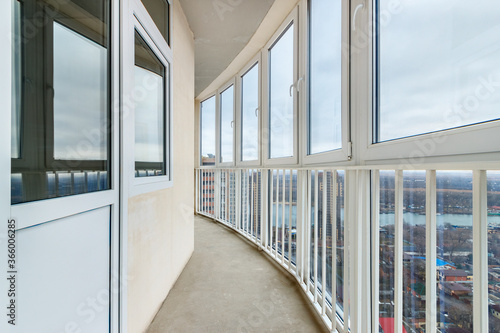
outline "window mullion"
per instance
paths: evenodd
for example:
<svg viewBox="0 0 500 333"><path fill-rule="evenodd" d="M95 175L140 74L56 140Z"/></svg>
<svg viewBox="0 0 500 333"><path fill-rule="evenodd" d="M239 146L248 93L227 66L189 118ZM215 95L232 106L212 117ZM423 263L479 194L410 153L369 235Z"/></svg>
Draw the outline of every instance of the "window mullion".
<svg viewBox="0 0 500 333"><path fill-rule="evenodd" d="M402 333L403 321L403 171L397 169L395 177L395 238L394 261L395 272L394 281L394 287L395 291L394 296L394 332L398 333Z"/></svg>
<svg viewBox="0 0 500 333"><path fill-rule="evenodd" d="M488 225L487 216L488 212L487 203L487 178L486 171L482 170L478 171L473 172L473 278L473 327L475 332L488 332L488 238L487 231Z"/></svg>
<svg viewBox="0 0 500 333"><path fill-rule="evenodd" d="M436 264L437 255L436 252L437 247L436 234L437 223L436 218L436 207L437 203L436 192L436 170L428 170L426 174L426 297L426 330L430 332L435 332L437 328L436 321L437 321L436 276L437 269Z"/></svg>

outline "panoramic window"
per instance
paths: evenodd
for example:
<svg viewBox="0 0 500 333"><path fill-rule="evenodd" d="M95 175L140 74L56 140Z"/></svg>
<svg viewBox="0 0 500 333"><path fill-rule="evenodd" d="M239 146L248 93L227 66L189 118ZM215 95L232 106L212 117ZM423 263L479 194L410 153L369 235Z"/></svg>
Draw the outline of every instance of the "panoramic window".
<svg viewBox="0 0 500 333"><path fill-rule="evenodd" d="M309 5L309 101L308 126L308 154L314 154L334 150L342 147L341 119L342 115L342 56L341 52L342 42L342 3L338 0L310 0Z"/></svg>
<svg viewBox="0 0 500 333"><path fill-rule="evenodd" d="M273 46L269 49L269 140L270 138L269 147L270 151L269 158L275 158L290 157L294 155L294 100L292 90L292 86L294 82L294 30L292 23Z"/></svg>
<svg viewBox="0 0 500 333"><path fill-rule="evenodd" d="M168 0L140 0L143 4L167 43L170 44L169 27L169 16L170 6Z"/></svg>
<svg viewBox="0 0 500 333"><path fill-rule="evenodd" d="M13 87L14 95L12 129L12 203L24 202L108 189L110 185L109 176L110 141L109 120L110 116L109 89L110 84L109 67L109 1L77 1L60 0L49 2L29 0L21 2L15 1L14 14L14 50ZM46 25L37 24L40 12L45 14Z"/></svg>
<svg viewBox="0 0 500 333"><path fill-rule="evenodd" d="M215 130L216 126L216 97L214 96L202 102L200 108L200 138L201 140L200 144L201 162L200 160L202 166L211 165L215 165L216 147L215 140L216 142L216 134Z"/></svg>
<svg viewBox="0 0 500 333"><path fill-rule="evenodd" d="M232 85L220 94L220 163L229 163L233 162L233 151L234 129L234 86Z"/></svg>
<svg viewBox="0 0 500 333"><path fill-rule="evenodd" d="M378 142L422 134L500 119L500 112L498 106L500 102L500 70L498 64L500 60L500 49L496 46L500 41L500 2L492 0L464 1L441 1L437 6L435 1L429 0L406 2L395 13L392 0L379 0L377 4L378 38L378 106L375 118L377 123L374 140Z"/></svg>
<svg viewBox="0 0 500 333"><path fill-rule="evenodd" d="M241 143L242 161L251 161L258 160L259 156L259 64L257 63L247 72L242 76L241 83Z"/></svg>
<svg viewBox="0 0 500 333"><path fill-rule="evenodd" d="M166 102L165 93L165 87L166 67L157 57L136 30L135 35L135 88L136 94L135 99L135 165L136 177L155 176L166 175L165 135L165 106Z"/></svg>

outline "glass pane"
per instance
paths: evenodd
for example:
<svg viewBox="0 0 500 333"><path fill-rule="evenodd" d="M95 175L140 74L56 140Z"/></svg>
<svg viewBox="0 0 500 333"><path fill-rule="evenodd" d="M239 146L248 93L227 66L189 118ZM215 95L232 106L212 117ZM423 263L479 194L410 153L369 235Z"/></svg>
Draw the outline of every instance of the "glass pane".
<svg viewBox="0 0 500 333"><path fill-rule="evenodd" d="M241 116L242 120L241 129L242 143L241 141L242 161L248 161L257 160L259 155L259 118L258 114L259 100L259 64L257 64L242 77L242 99L241 104L242 112Z"/></svg>
<svg viewBox="0 0 500 333"><path fill-rule="evenodd" d="M262 210L261 199L262 193L261 195L262 185L262 171L255 170L254 175L254 182L251 186L254 188L253 201L254 221L254 234L258 239L262 239L262 218L261 214Z"/></svg>
<svg viewBox="0 0 500 333"><path fill-rule="evenodd" d="M158 59L139 34L135 32L135 94L134 98L135 104L135 163L136 177L165 175L165 121L164 117L165 113L165 67L162 62Z"/></svg>
<svg viewBox="0 0 500 333"><path fill-rule="evenodd" d="M251 235L260 239L261 235L261 206L260 202L261 194L260 195L261 188L261 172L257 170L241 170L241 177L241 229Z"/></svg>
<svg viewBox="0 0 500 333"><path fill-rule="evenodd" d="M141 0L155 24L158 28L161 33L168 44L170 44L169 37L169 4L167 0Z"/></svg>
<svg viewBox="0 0 500 333"><path fill-rule="evenodd" d="M315 154L341 148L342 144L341 130L342 82L342 55L341 51L342 43L342 4L340 0L311 0L310 5L310 43L309 48L310 56L309 116L309 154Z"/></svg>
<svg viewBox="0 0 500 333"><path fill-rule="evenodd" d="M201 103L200 112L201 143L201 165L215 165L216 147L215 141L216 137L215 133L216 123L216 113L215 96L214 96L206 100Z"/></svg>
<svg viewBox="0 0 500 333"><path fill-rule="evenodd" d="M250 173L246 170L242 170L241 187L241 229L248 233L251 228L252 213L251 196L252 187L251 182L251 177Z"/></svg>
<svg viewBox="0 0 500 333"><path fill-rule="evenodd" d="M426 171L404 171L403 176L403 184L404 188L403 195L403 291L403 324L407 332L425 332L425 324L426 278L426 266L425 262L426 248Z"/></svg>
<svg viewBox="0 0 500 333"><path fill-rule="evenodd" d="M109 67L109 1L56 0L48 2L44 1L27 0L20 2L15 0L13 19L14 23L13 78L12 157L12 204L109 189L110 125L109 88L110 84ZM39 23L42 12L44 24Z"/></svg>
<svg viewBox="0 0 500 333"><path fill-rule="evenodd" d="M228 211L227 222L231 224L234 228L236 225L236 173L235 171L232 171L228 172L228 185L229 189L228 198Z"/></svg>
<svg viewBox="0 0 500 333"><path fill-rule="evenodd" d="M221 158L220 162L225 163L233 161L233 145L234 111L234 88L235 87L231 86L220 94L220 116L221 118L220 129Z"/></svg>
<svg viewBox="0 0 500 333"><path fill-rule="evenodd" d="M315 211L316 203L315 199L316 195L316 180L318 173L316 170L311 170L311 177L310 188L311 190L309 195L310 199L310 206L308 202L308 204L310 211L310 219L311 223L310 228L310 256L309 260L310 264L310 279L311 283L314 283L315 263L315 246L317 234L317 229ZM314 289L312 291L314 294Z"/></svg>
<svg viewBox="0 0 500 333"><path fill-rule="evenodd" d="M337 216L335 217L336 225L336 236L334 234L336 246L336 271L337 275L336 280L336 286L337 304L338 310L343 311L344 305L344 250L347 246L344 241L344 199L345 177L345 171L337 171L337 183L335 186L337 197L336 206L337 204ZM341 318L345 317L341 314L340 313Z"/></svg>
<svg viewBox="0 0 500 333"><path fill-rule="evenodd" d="M379 0L379 66L378 70L379 88L378 141L383 141L463 126L492 120L500 118L498 106L500 102L499 75L500 50L497 46L500 42L500 2L493 0L461 1L441 0L438 6L434 0L413 1L406 3L394 13L394 3L390 0Z"/></svg>
<svg viewBox="0 0 500 333"><path fill-rule="evenodd" d="M13 44L14 44L12 58L13 63L12 94L11 136L11 158L21 158L21 152L21 95L22 84L21 75L21 47L22 43L21 36L21 2L14 0L13 13L13 35L14 33Z"/></svg>
<svg viewBox="0 0 500 333"><path fill-rule="evenodd" d="M285 213L285 223L288 229L285 232L285 249L287 256L287 258L291 258L292 263L296 265L297 233L297 180L298 170L291 170L291 174L289 171L287 174L287 180L285 197L286 202Z"/></svg>
<svg viewBox="0 0 500 333"><path fill-rule="evenodd" d="M294 61L294 31L292 23L269 51L269 96L269 118L270 148L270 158L292 157L294 153L293 137L294 133L293 128L294 113L293 98L290 94L290 86L294 83L293 80L294 69L293 65Z"/></svg>
<svg viewBox="0 0 500 333"><path fill-rule="evenodd" d="M472 171L437 171L437 178L437 267L438 271L437 284L437 322L438 328L460 328L465 332L473 333L472 282L473 278L472 255L473 238L472 193Z"/></svg>
<svg viewBox="0 0 500 333"><path fill-rule="evenodd" d="M394 294L395 272L395 254L394 250L395 244L395 171L380 171L380 212L379 219L380 223L379 236L380 247L379 264L379 319L381 332L394 332Z"/></svg>
<svg viewBox="0 0 500 333"><path fill-rule="evenodd" d="M107 50L99 44L56 22L54 22L54 61L54 159L63 160L105 160L107 152L107 111L108 97L107 86L108 82L107 75ZM86 142L85 149L79 149L82 142Z"/></svg>
<svg viewBox="0 0 500 333"><path fill-rule="evenodd" d="M500 332L500 171L490 171L487 173L488 209L488 266L489 312L489 333L495 333Z"/></svg>

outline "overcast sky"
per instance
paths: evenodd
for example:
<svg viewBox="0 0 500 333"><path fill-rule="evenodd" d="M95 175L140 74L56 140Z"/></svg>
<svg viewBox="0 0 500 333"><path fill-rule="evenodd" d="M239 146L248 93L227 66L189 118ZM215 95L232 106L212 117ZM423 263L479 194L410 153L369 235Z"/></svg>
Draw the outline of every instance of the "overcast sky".
<svg viewBox="0 0 500 333"><path fill-rule="evenodd" d="M141 89L141 93L136 93L135 104L135 161L146 162L163 162L164 122L163 116L164 112L164 80L162 76L140 67L135 66L135 85L136 89Z"/></svg>
<svg viewBox="0 0 500 333"><path fill-rule="evenodd" d="M257 64L242 77L242 158L244 161L257 160L259 151L258 149L259 145L259 120L258 115L255 110L259 107L259 64Z"/></svg>
<svg viewBox="0 0 500 333"><path fill-rule="evenodd" d="M107 81L107 49L57 23L54 23L54 159L92 160L103 160L107 158L107 98L108 94Z"/></svg>
<svg viewBox="0 0 500 333"><path fill-rule="evenodd" d="M215 102L215 95L207 100L201 103L201 142L202 140L201 152L202 156L207 157L209 154L214 155L216 154L216 146L215 142L216 138L215 119L215 111L216 107Z"/></svg>
<svg viewBox="0 0 500 333"><path fill-rule="evenodd" d="M489 86L480 88L484 81L500 82L499 68L500 60L500 1L488 0L471 1L467 0L401 0L400 11L390 14L388 5L395 0L381 0L381 9L384 19L380 30L380 61L381 115L380 132L382 140L391 139L500 118L500 86L491 92ZM476 97L478 88L480 98Z"/></svg>

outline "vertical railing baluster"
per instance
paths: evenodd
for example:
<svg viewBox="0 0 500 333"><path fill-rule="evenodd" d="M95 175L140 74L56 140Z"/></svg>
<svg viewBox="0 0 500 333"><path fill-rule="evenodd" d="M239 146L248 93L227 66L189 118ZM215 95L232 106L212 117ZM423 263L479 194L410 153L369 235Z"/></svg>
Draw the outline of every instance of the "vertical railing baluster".
<svg viewBox="0 0 500 333"><path fill-rule="evenodd" d="M281 230L281 246L282 262L283 266L285 262L285 244L284 246L285 240L285 229L286 225L285 220L285 206L286 200L285 202L286 190L286 171L284 168L282 171L282 209Z"/></svg>
<svg viewBox="0 0 500 333"><path fill-rule="evenodd" d="M272 230L274 207L273 201L274 191L274 172L273 170L269 170L267 171L268 179L268 188L269 186L268 196L269 214L265 215L268 216L268 223L266 223L267 229L267 238L269 245L268 243L270 253L272 253L272 245L273 241L272 236Z"/></svg>
<svg viewBox="0 0 500 333"><path fill-rule="evenodd" d="M279 252L278 249L278 237L279 211L279 192L280 188L279 183L280 185L279 169L277 169L276 172L276 209L275 224L274 237L275 255L277 259L278 257Z"/></svg>
<svg viewBox="0 0 500 333"><path fill-rule="evenodd" d="M371 173L371 194L372 198L371 203L372 229L372 233L371 237L372 241L372 258L371 256L372 264L372 333L379 333L379 303L380 299L379 292L380 269L379 265L380 255L380 243L379 239L380 231L380 221L379 223L380 215L379 216L380 208L380 172L376 170Z"/></svg>
<svg viewBox="0 0 500 333"><path fill-rule="evenodd" d="M331 272L331 294L332 316L331 315L332 327L331 332L334 333L336 332L336 287L337 267L336 263L337 253L337 236L337 223L341 221L337 221L337 207L338 197L337 188L338 190L337 181L337 171L333 169L332 174L332 193L331 216L332 229L331 244L332 249L331 252L331 263L332 267Z"/></svg>
<svg viewBox="0 0 500 333"><path fill-rule="evenodd" d="M394 296L394 329L395 333L402 333L403 317L403 170L397 170L395 176L395 241L394 260L395 272L394 287L395 291Z"/></svg>
<svg viewBox="0 0 500 333"><path fill-rule="evenodd" d="M311 268L311 249L312 251L311 236L312 223L311 219L312 215L311 213L312 207L312 170L307 172L308 177L307 186L307 196L306 219L307 222L306 227L306 249L307 247L306 256L306 283L307 291L310 292Z"/></svg>
<svg viewBox="0 0 500 333"><path fill-rule="evenodd" d="M323 169L323 172L322 202L322 252L322 302L321 304L322 308L322 315L325 315L326 311L326 273L327 269L326 264L326 233L327 211L327 171Z"/></svg>
<svg viewBox="0 0 500 333"><path fill-rule="evenodd" d="M253 236L254 224L254 209L253 205L254 201L253 199L254 193L254 183L253 185L254 179L254 170L252 169L249 171L251 172L250 179L250 238L251 240L254 235Z"/></svg>
<svg viewBox="0 0 500 333"><path fill-rule="evenodd" d="M426 332L436 332L437 328L437 300L436 279L437 269L436 265L437 255L436 251L437 247L437 221L436 214L437 210L436 181L436 170L428 170L426 173Z"/></svg>
<svg viewBox="0 0 500 333"><path fill-rule="evenodd" d="M475 170L473 173L473 327L475 332L488 332L488 262L488 225L487 188L487 173L483 170Z"/></svg>
<svg viewBox="0 0 500 333"><path fill-rule="evenodd" d="M318 199L319 187L318 189L319 181L319 172L316 170L314 174L315 175L314 180L314 302L317 303L318 301L318 243Z"/></svg>
<svg viewBox="0 0 500 333"><path fill-rule="evenodd" d="M288 218L289 216L288 231L288 247L289 261L288 266L289 270L292 270L292 228L293 216L292 211L293 199L292 201L293 193L293 189L292 191L293 183L293 171L291 168L289 171L290 178L289 181L289 211Z"/></svg>

